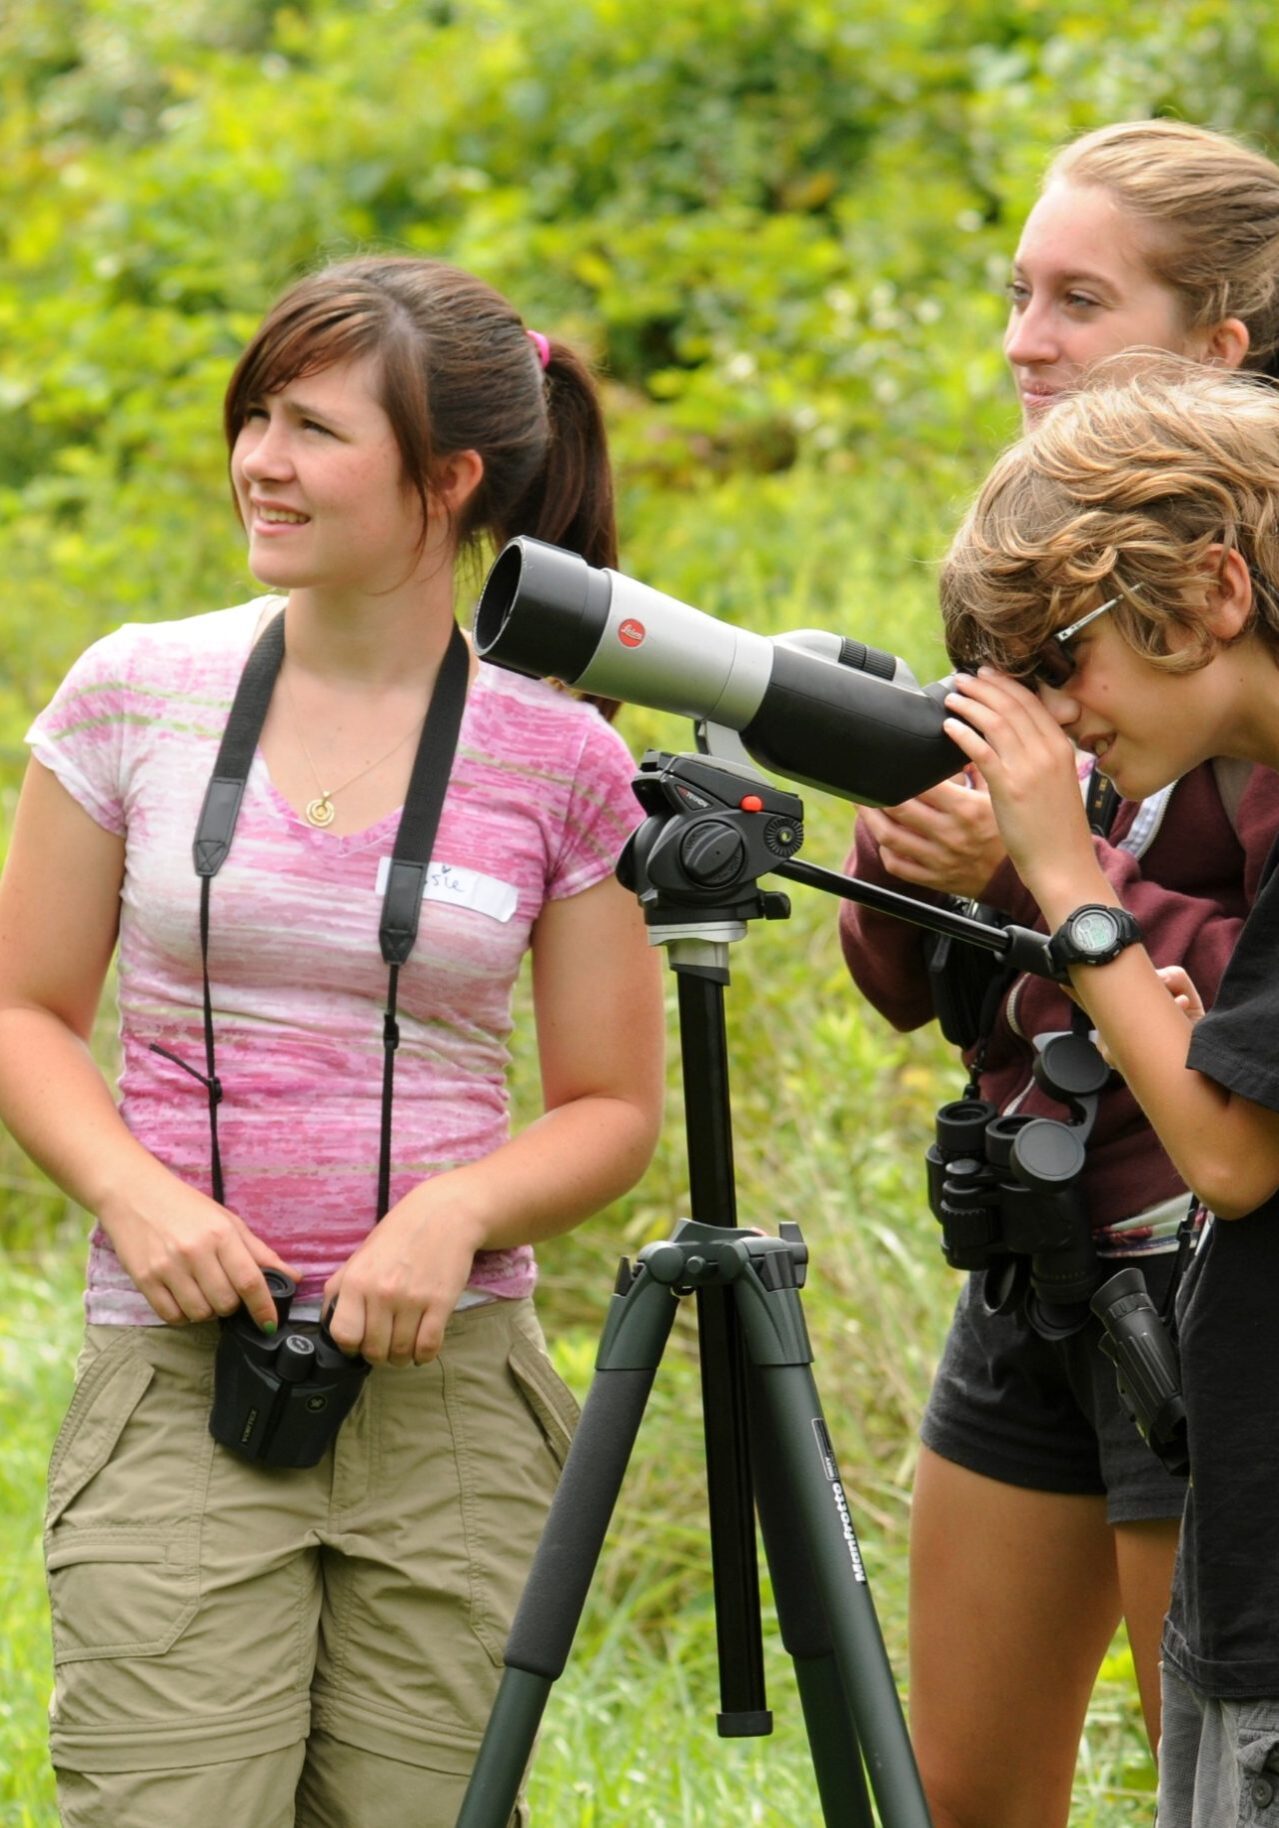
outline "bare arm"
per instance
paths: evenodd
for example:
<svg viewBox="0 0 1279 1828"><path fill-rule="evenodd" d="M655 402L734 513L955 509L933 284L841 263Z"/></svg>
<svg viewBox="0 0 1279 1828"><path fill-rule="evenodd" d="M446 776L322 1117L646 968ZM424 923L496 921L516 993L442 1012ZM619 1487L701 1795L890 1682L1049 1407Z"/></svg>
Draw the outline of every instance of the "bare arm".
<svg viewBox="0 0 1279 1828"><path fill-rule="evenodd" d="M1251 1212L1279 1187L1279 1114L1229 1091L1185 1064L1193 1022L1162 982L1143 947L1130 947L1107 966L1080 966L1071 972L1072 989L1092 1018L1113 1061L1131 1088L1184 1181L1222 1218L1239 1217ZM1053 929L1084 902L1118 905L1118 897L1097 861L1076 787L1073 751L1067 737L1033 694L1011 681L984 673L976 680L965 680L947 702L963 716L948 719L946 730L983 771L1009 854Z"/></svg>
<svg viewBox="0 0 1279 1828"><path fill-rule="evenodd" d="M25 1150L70 1196L98 1217L127 1270L162 1320L172 1323L231 1312L244 1300L259 1321L274 1324L275 1310L260 1266L288 1267L234 1215L179 1180L132 1137L89 1050L89 1036L117 938L124 863L124 842L97 825L46 768L32 761L24 784L0 891L0 1112Z"/></svg>
<svg viewBox="0 0 1279 1828"><path fill-rule="evenodd" d="M426 1361L438 1352L445 1324L468 1280L475 1251L538 1241L568 1230L634 1185L647 1165L657 1138L663 1098L663 1013L659 965L633 898L611 878L576 896L546 905L533 932L533 986L545 1114L484 1159L425 1181L394 1206L326 1287L326 1300L340 1298L330 1326L339 1345L398 1364Z"/></svg>

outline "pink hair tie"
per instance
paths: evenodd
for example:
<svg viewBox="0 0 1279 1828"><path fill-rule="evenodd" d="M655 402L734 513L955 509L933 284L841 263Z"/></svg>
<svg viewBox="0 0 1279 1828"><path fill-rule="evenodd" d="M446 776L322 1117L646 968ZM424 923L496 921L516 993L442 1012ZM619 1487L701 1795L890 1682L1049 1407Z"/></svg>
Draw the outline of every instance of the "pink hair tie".
<svg viewBox="0 0 1279 1828"><path fill-rule="evenodd" d="M551 359L551 349L549 340L543 333L529 329L526 333L536 349L542 369L545 370L549 367Z"/></svg>

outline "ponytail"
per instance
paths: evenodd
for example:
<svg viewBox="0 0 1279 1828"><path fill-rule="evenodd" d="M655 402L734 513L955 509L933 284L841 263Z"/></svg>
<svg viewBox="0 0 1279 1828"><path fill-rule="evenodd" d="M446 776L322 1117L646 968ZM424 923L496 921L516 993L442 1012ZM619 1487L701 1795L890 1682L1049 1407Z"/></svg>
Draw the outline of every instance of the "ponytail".
<svg viewBox="0 0 1279 1828"><path fill-rule="evenodd" d="M514 515L506 538L522 534L574 551L595 568L617 568L618 550L614 487L602 409L593 376L582 358L567 344L540 334L530 333L543 365L549 432L543 467ZM610 722L620 707L620 700L581 693Z"/></svg>
<svg viewBox="0 0 1279 1828"><path fill-rule="evenodd" d="M578 552L591 566L615 568L619 559L614 490L602 410L592 376L581 358L568 345L548 339L549 357L545 372L550 435L542 474L524 507L531 512L526 530L535 538Z"/></svg>

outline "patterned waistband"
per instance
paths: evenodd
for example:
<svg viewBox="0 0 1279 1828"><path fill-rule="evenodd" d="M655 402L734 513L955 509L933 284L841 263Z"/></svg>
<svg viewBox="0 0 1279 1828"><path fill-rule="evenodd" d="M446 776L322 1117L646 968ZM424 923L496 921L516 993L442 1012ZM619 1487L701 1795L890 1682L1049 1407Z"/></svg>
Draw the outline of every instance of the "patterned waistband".
<svg viewBox="0 0 1279 1828"><path fill-rule="evenodd" d="M1100 1229L1095 1235L1098 1255L1104 1258L1133 1257L1168 1253L1176 1249L1177 1235L1187 1210L1190 1195L1183 1193L1169 1197L1137 1214ZM1202 1229L1206 1215L1202 1206L1197 1206L1195 1218L1196 1240Z"/></svg>
<svg viewBox="0 0 1279 1828"><path fill-rule="evenodd" d="M296 1300L291 1304L290 1315L291 1320L305 1322L318 1322L321 1316L321 1301L317 1298ZM457 1300L454 1311L458 1312L502 1298L488 1291L469 1288L464 1288Z"/></svg>

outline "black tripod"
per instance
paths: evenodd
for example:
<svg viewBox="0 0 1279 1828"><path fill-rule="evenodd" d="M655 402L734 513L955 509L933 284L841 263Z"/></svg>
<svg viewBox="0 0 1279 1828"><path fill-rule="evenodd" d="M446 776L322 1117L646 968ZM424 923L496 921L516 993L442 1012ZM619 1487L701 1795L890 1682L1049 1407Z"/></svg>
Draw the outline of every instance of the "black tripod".
<svg viewBox="0 0 1279 1828"><path fill-rule="evenodd" d="M757 877L771 871L887 907L996 950L1043 949L1042 935L992 929L791 861L802 840L802 804L749 769L703 757L647 756L635 790L649 816L627 847L618 874L638 894L655 941L666 945L677 977L692 1219L620 1267L589 1394L508 1641L502 1681L456 1828L507 1828L552 1683L562 1674L679 1299L692 1292L697 1298L710 1526L724 1737L763 1734L772 1728L764 1691L754 1519L758 1511L784 1645L793 1660L826 1828L874 1828L868 1781L884 1828L930 1828L930 1820L818 1393L800 1299L808 1253L793 1223L770 1238L737 1227L723 998L729 945L753 918L785 918L788 898L760 891Z"/></svg>

